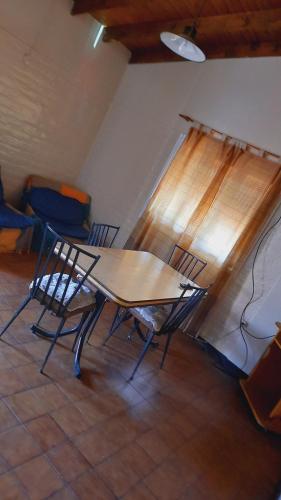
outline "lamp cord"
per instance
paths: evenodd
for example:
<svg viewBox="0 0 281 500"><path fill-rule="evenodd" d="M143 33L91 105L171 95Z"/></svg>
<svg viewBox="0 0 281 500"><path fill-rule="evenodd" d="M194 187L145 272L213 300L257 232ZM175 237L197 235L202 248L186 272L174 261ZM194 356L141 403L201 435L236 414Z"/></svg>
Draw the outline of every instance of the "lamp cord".
<svg viewBox="0 0 281 500"><path fill-rule="evenodd" d="M200 18L203 11L203 9L205 5L206 0L202 0L202 1L199 5L198 11L194 18L193 24L196 28L197 29L200 23L200 21L198 24L198 19Z"/></svg>

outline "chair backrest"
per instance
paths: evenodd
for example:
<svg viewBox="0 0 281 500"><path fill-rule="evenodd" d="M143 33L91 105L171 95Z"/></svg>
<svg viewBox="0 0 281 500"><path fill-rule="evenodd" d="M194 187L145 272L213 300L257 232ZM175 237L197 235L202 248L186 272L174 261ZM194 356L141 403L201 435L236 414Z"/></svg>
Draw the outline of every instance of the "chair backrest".
<svg viewBox="0 0 281 500"><path fill-rule="evenodd" d="M193 281L196 279L206 266L208 262L206 262L195 255L176 244L174 247L171 255L168 262L173 268L188 278Z"/></svg>
<svg viewBox="0 0 281 500"><path fill-rule="evenodd" d="M198 305L205 295L207 294L208 288L203 288L188 284L180 284L183 291L179 299L173 306L169 315L163 324L159 333L159 334L163 334L168 332L172 333L180 327L191 314ZM186 297L186 293L192 291L190 296Z"/></svg>
<svg viewBox="0 0 281 500"><path fill-rule="evenodd" d="M47 223L46 225L32 283L30 290L31 296L36 298L49 309L54 310L57 316L62 316L80 290L100 258L100 256L92 254L67 241L53 230ZM82 255L87 258L87 270L84 275L77 279L77 274L76 267ZM76 282L73 287L73 280Z"/></svg>
<svg viewBox="0 0 281 500"><path fill-rule="evenodd" d="M105 247L109 248L112 247L114 241L119 231L120 226L116 226L112 225L104 224L93 223L88 240L87 244L89 245L101 247Z"/></svg>

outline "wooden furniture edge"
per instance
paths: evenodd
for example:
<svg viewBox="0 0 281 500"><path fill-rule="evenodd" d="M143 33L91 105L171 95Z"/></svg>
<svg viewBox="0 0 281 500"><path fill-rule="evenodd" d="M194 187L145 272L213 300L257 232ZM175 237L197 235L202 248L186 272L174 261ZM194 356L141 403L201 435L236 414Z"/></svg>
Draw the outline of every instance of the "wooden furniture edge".
<svg viewBox="0 0 281 500"><path fill-rule="evenodd" d="M281 433L281 415L279 412L281 409L281 399L277 404L272 410L267 417L262 414L262 410L255 405L252 400L251 391L249 385L250 381L250 377L254 374L258 367L259 361L258 362L253 369L249 375L247 379L243 379L239 381L242 390L248 403L251 410L258 424L264 428L265 430L269 430L274 432ZM272 341L267 347L261 358L262 359L267 356L270 350L270 346L276 343L281 350L281 343L277 337L281 332L281 323L276 321L276 325L279 330L276 335Z"/></svg>
<svg viewBox="0 0 281 500"><path fill-rule="evenodd" d="M263 427L264 427L263 419L261 418L260 417L252 403L251 399L246 387L247 379L245 380L240 380L240 385L246 398L251 410L255 417L258 423Z"/></svg>

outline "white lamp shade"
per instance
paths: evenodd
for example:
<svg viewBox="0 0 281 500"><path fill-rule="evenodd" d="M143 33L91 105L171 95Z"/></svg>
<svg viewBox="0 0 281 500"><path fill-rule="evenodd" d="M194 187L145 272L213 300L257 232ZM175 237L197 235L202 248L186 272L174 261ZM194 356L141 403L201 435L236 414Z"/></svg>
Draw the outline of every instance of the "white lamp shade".
<svg viewBox="0 0 281 500"><path fill-rule="evenodd" d="M161 32L160 37L161 41L171 50L178 55L188 60L195 62L203 62L206 60L206 56L202 51L196 44L182 36L178 35L168 32Z"/></svg>

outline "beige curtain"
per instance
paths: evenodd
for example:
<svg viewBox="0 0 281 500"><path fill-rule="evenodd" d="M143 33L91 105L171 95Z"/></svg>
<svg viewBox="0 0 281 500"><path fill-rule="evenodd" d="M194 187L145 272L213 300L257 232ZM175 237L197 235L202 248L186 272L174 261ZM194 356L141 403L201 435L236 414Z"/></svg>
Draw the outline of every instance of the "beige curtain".
<svg viewBox="0 0 281 500"><path fill-rule="evenodd" d="M130 239L130 246L136 249L148 250L165 260L169 257L174 244L177 243L206 260L208 264L202 275L200 284L213 284L208 301L205 302L205 308L211 305L228 279L234 267L244 261L259 230L279 199L281 184L281 172L280 165L263 157L259 156L230 143L229 139L217 140L212 133L206 133L193 127L159 185L142 217L139 221Z"/></svg>

